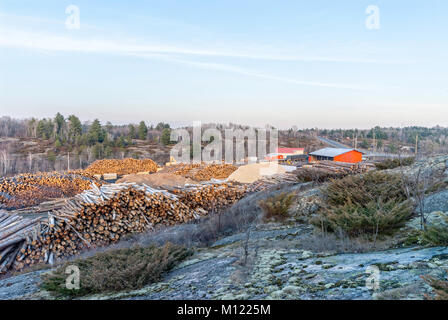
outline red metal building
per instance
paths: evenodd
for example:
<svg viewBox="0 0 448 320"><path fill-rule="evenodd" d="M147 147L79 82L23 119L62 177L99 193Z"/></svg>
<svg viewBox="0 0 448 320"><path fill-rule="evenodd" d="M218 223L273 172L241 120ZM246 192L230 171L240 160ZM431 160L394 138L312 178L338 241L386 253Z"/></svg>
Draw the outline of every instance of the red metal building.
<svg viewBox="0 0 448 320"><path fill-rule="evenodd" d="M326 160L342 162L351 163L356 163L362 161L362 152L354 149L332 148L325 148L309 153L309 162L313 162L321 160Z"/></svg>

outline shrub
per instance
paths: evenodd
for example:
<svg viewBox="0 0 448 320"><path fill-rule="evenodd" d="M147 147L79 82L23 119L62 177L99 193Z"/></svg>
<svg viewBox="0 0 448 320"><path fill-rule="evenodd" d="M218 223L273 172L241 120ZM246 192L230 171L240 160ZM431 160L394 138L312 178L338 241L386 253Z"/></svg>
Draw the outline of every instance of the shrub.
<svg viewBox="0 0 448 320"><path fill-rule="evenodd" d="M322 170L318 168L300 168L295 171L296 174L300 182L316 182L320 183L328 181L332 179L337 179L342 178L348 175L347 173L343 172L329 172L325 170Z"/></svg>
<svg viewBox="0 0 448 320"><path fill-rule="evenodd" d="M267 198L263 200L260 200L258 204L263 211L265 220L271 220L269 219L280 220L284 220L288 215L288 211L293 201L294 197L293 193L282 192L277 195L272 196Z"/></svg>
<svg viewBox="0 0 448 320"><path fill-rule="evenodd" d="M68 262L47 275L43 276L42 288L57 296L64 296L73 297L104 292L114 292L124 290L138 289L148 284L160 281L162 274L168 271L181 261L193 253L184 247L168 243L161 247L151 246L112 250L98 253L88 258L75 260ZM78 266L80 273L80 289L67 289L65 283L67 276L65 273L66 268L72 265Z"/></svg>
<svg viewBox="0 0 448 320"><path fill-rule="evenodd" d="M433 245L436 246L448 246L448 228L443 226L428 226L423 232L423 241L427 244Z"/></svg>
<svg viewBox="0 0 448 320"><path fill-rule="evenodd" d="M406 196L402 188L401 177L397 175L387 174L379 172L370 172L363 175L349 176L342 179L333 181L322 191L326 198L326 206L319 211L319 216L314 218L312 222L326 230L333 231L340 229L352 236L364 234L369 234L390 233L404 224L407 219L411 216L413 207L410 201L406 201Z"/></svg>
<svg viewBox="0 0 448 320"><path fill-rule="evenodd" d="M413 157L406 157L408 158L398 159L388 159L381 162L375 164L375 166L378 170L382 170L391 169L401 166L407 166L411 165L415 162L415 158Z"/></svg>
<svg viewBox="0 0 448 320"><path fill-rule="evenodd" d="M407 201L401 202L394 200L390 200L386 203L371 201L364 205L357 203L349 203L326 210L323 214L325 219L325 225L329 231L334 231L340 228L352 236L356 236L364 234L386 234L391 233L396 229L404 225L405 221L411 216L413 206Z"/></svg>
<svg viewBox="0 0 448 320"><path fill-rule="evenodd" d="M395 174L389 174L372 171L362 175L351 175L339 180L332 181L328 186L328 187L322 190L327 199L328 204L335 206L351 203L365 205L371 201L381 198L384 202L394 199L398 200L398 201L406 199L406 195L402 187L402 180L400 176Z"/></svg>
<svg viewBox="0 0 448 320"><path fill-rule="evenodd" d="M437 279L431 276L422 276L422 277L433 289L436 295L433 297L426 295L426 298L432 300L448 300L448 280ZM448 269L447 272L448 274Z"/></svg>

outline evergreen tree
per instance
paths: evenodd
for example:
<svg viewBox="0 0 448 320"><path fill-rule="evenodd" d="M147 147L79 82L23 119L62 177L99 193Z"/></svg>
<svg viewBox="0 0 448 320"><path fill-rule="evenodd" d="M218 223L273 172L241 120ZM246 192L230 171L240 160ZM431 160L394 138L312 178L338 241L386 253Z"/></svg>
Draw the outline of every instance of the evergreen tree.
<svg viewBox="0 0 448 320"><path fill-rule="evenodd" d="M138 132L138 136L140 140L146 140L148 131L148 129L144 121L141 121L139 125Z"/></svg>
<svg viewBox="0 0 448 320"><path fill-rule="evenodd" d="M63 115L58 112L55 117L54 121L55 125L55 136L57 135L62 136L65 125L65 119Z"/></svg>
<svg viewBox="0 0 448 320"><path fill-rule="evenodd" d="M87 135L89 144L92 145L96 144L97 142L102 143L105 139L105 135L106 135L103 129L99 120L95 119L89 129Z"/></svg>
<svg viewBox="0 0 448 320"><path fill-rule="evenodd" d="M80 119L74 115L70 115L68 118L69 124L68 136L68 140L71 142L76 142L82 134L82 125Z"/></svg>
<svg viewBox="0 0 448 320"><path fill-rule="evenodd" d="M169 145L171 143L170 138L171 130L168 128L164 128L161 135L161 142L165 145Z"/></svg>

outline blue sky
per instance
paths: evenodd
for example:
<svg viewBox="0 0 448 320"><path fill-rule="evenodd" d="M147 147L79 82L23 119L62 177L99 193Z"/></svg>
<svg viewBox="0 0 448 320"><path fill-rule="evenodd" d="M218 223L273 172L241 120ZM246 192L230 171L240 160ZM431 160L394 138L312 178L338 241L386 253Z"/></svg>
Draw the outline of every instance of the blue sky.
<svg viewBox="0 0 448 320"><path fill-rule="evenodd" d="M19 118L52 116L59 111L66 115L75 114L86 120L97 118L115 123L165 121L174 124L189 124L193 121L231 122L261 125L340 128L381 126L438 125L448 126L448 62L446 58L448 50L448 2L444 0L408 1L353 1L243 1L198 1L97 1L46 1L0 0L0 114ZM64 24L68 16L65 12L68 5L78 6L80 13L80 30L68 30ZM370 4L379 7L379 29L366 29L366 9Z"/></svg>

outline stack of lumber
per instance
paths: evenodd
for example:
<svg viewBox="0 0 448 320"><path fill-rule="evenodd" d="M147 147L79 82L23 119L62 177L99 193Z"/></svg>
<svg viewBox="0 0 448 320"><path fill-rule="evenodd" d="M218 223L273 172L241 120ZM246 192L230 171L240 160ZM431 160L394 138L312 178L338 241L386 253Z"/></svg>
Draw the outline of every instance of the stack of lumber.
<svg viewBox="0 0 448 320"><path fill-rule="evenodd" d="M6 271L15 263L16 257L21 250L25 250L27 244L37 239L41 218L31 219L25 219L19 216L10 214L0 210L0 274Z"/></svg>
<svg viewBox="0 0 448 320"><path fill-rule="evenodd" d="M48 223L41 226L38 239L27 243L18 254L12 268L16 270L38 263L53 263L54 260L75 255L85 249L108 244L117 241L127 234L143 232L159 224L170 225L187 222L207 213L206 209L224 206L233 203L242 197L245 191L244 187L229 184L217 185L213 184L197 185L188 185L183 188L175 188L171 191L154 189L146 185L137 185L130 183L119 183L98 187L92 183L92 189L83 192L68 200L64 207L49 214Z"/></svg>
<svg viewBox="0 0 448 320"><path fill-rule="evenodd" d="M110 159L98 160L92 163L85 171L85 172L96 175L100 174L104 174L115 173L119 175L130 174L141 172L157 172L157 164L153 160L149 159L144 159L140 160L136 159L128 158L123 160L115 159Z"/></svg>
<svg viewBox="0 0 448 320"><path fill-rule="evenodd" d="M167 167L163 169L163 172L170 173L183 176L197 181L207 181L213 179L225 179L231 175L237 168L237 167L231 164L208 164L202 163L200 164L182 164L172 165Z"/></svg>
<svg viewBox="0 0 448 320"><path fill-rule="evenodd" d="M43 172L41 173L23 174L11 177L7 177L0 179L0 201L5 207L10 209L27 207L32 206L51 199L65 197L70 197L90 188L91 182L100 183L88 174L83 174L79 172Z"/></svg>

